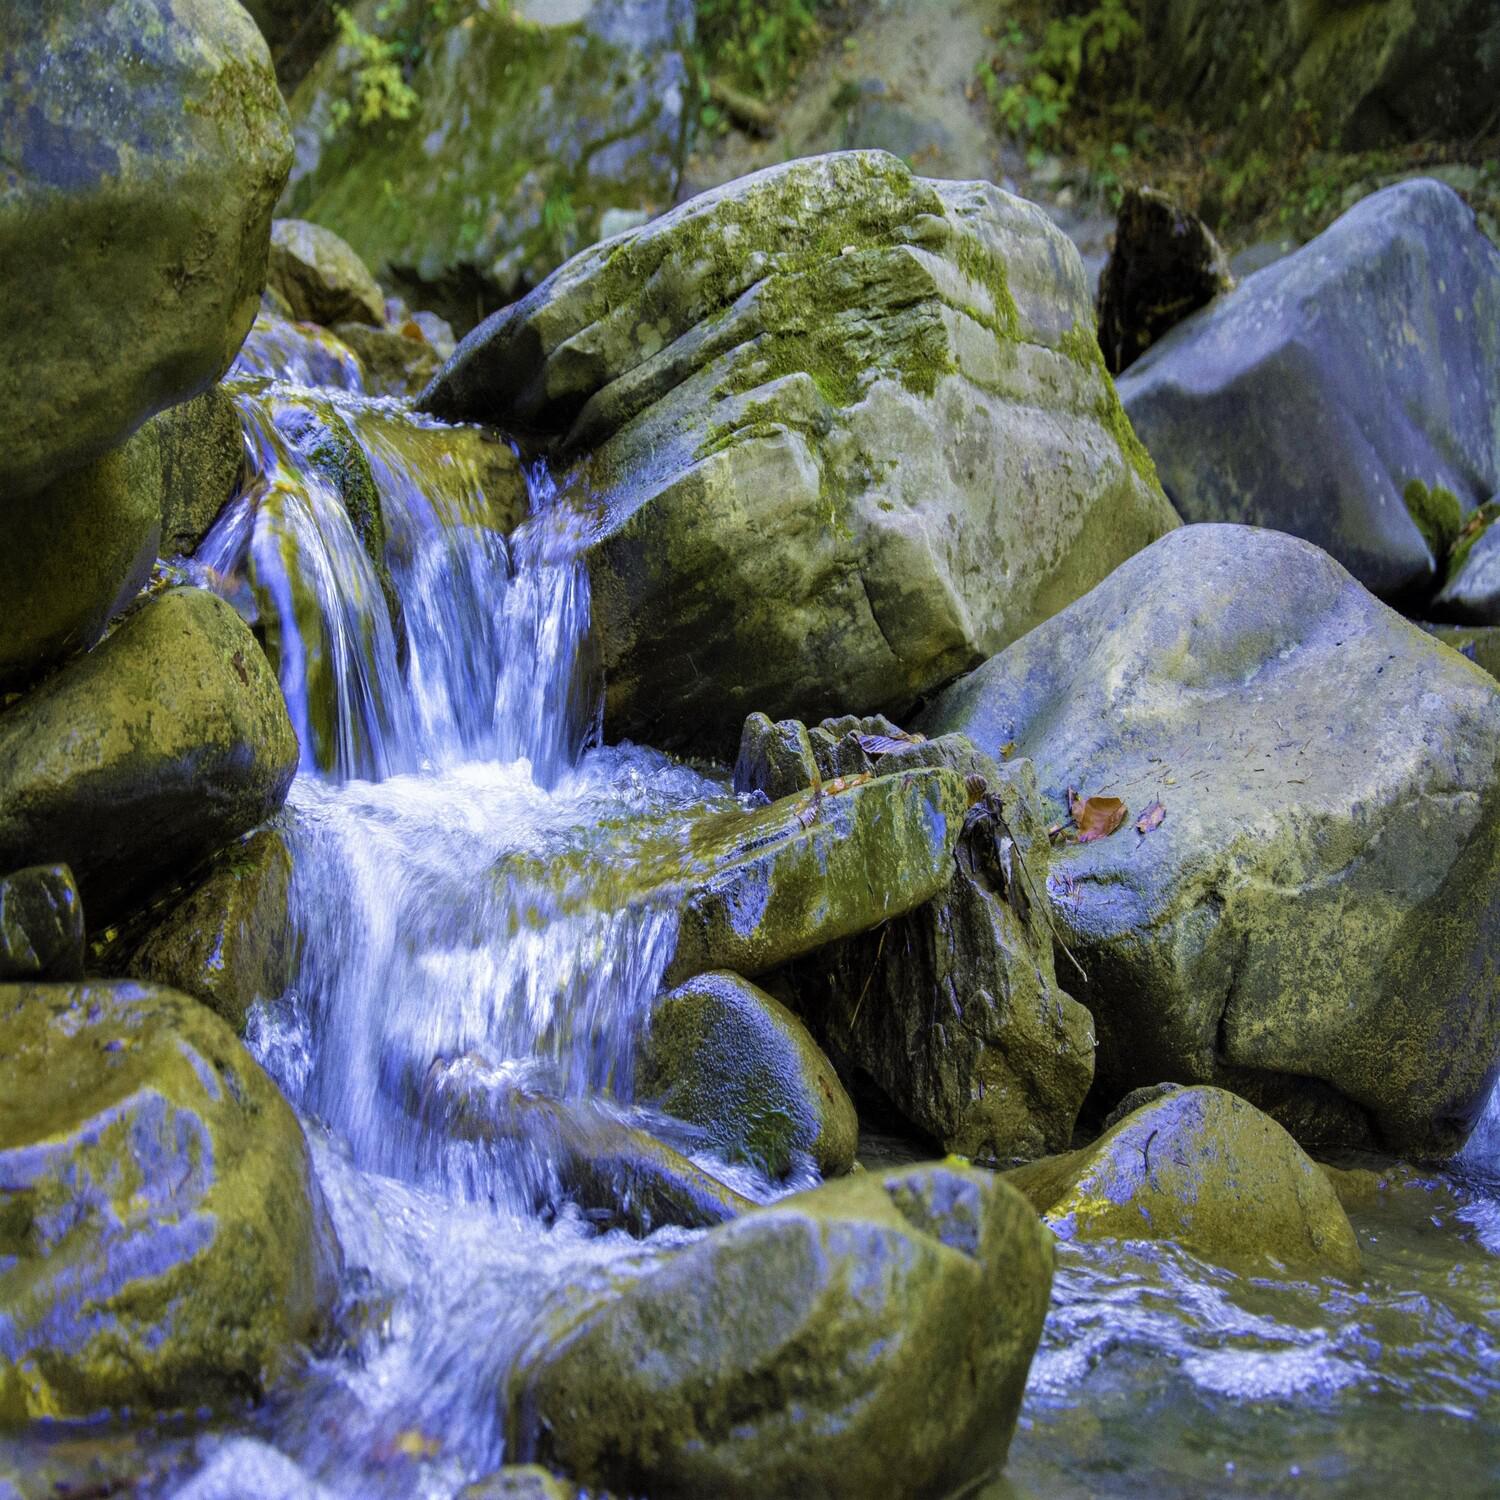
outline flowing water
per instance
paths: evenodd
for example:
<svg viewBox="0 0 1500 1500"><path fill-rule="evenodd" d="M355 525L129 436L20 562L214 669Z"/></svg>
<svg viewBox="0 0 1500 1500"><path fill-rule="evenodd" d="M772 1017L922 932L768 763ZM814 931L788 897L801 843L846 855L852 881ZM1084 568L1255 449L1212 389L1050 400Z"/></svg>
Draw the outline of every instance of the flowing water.
<svg viewBox="0 0 1500 1500"><path fill-rule="evenodd" d="M270 1405L231 1429L163 1426L148 1440L63 1431L10 1445L29 1494L52 1494L56 1477L134 1475L147 1495L447 1496L505 1459L501 1415L508 1362L548 1302L669 1251L692 1235L667 1228L642 1241L601 1229L567 1201L543 1141L454 1125L519 1097L596 1109L673 1134L632 1101L631 1056L674 943L673 916L632 873L638 861L685 838L693 818L734 805L723 782L639 747L597 745L599 687L588 646L588 577L579 559L592 519L558 503L544 469L525 472L525 519L516 527L473 458L475 437L358 393L358 367L327 373L336 353L269 326L242 361L238 391L252 474L188 567L254 621L275 658L304 753L281 823L294 856L292 904L303 955L291 990L254 1011L246 1040L301 1113L347 1269L335 1333ZM1361 1283L1235 1277L1164 1245L1061 1247L1055 1295L1001 1496L1496 1493L1500 1484L1500 1118L1495 1102L1459 1167L1418 1177L1355 1215L1368 1271ZM713 1159L678 1129L672 1141L737 1190L762 1200L813 1181L810 1167L779 1186ZM386 535L373 546L348 475L351 438L379 494Z"/></svg>

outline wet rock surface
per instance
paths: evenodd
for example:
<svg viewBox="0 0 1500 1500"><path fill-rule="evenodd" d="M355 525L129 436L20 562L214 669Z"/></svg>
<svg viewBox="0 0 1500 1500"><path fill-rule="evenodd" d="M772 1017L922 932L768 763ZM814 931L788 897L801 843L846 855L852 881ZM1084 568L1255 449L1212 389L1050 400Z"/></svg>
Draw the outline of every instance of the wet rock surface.
<svg viewBox="0 0 1500 1500"><path fill-rule="evenodd" d="M82 905L71 870L64 864L28 867L0 878L0 983L27 980L78 980L83 978L85 929Z"/></svg>
<svg viewBox="0 0 1500 1500"><path fill-rule="evenodd" d="M299 1126L275 1087L219 1020L195 1002L165 989L98 983L0 986L0 1394L0 1417L10 1424L35 1417L88 1416L111 1409L188 1409L239 1402L272 1383L327 1310L337 1270Z"/></svg>
<svg viewBox="0 0 1500 1500"><path fill-rule="evenodd" d="M971 1169L939 1165L857 1176L747 1215L597 1297L552 1311L511 1375L506 1428L519 1454L539 1457L586 1484L663 1495L801 1493L856 1496L894 1488L909 1496L941 1496L983 1477L1004 1461L1051 1282L1052 1246L1025 1201L993 1176Z"/></svg>
<svg viewBox="0 0 1500 1500"><path fill-rule="evenodd" d="M1133 1086L1165 1080L1222 1084L1265 1108L1304 1141L1378 1142L1400 1151L1453 1152L1481 1109L1500 1042L1500 1022L1485 980L1493 959L1500 703L1493 680L1380 604L1325 554L1294 538L1247 528L1197 525L1172 534L1125 565L1100 588L939 696L920 722L929 733L961 731L983 747L1009 742L1035 763L1042 791L1063 811L1068 787L1090 794L1119 787L1130 818L1114 835L1055 848L1047 893L1060 936L1088 976L1075 984L1099 1031L1097 1096L1107 1106ZM1135 822L1157 801L1163 820L1143 834Z"/></svg>
<svg viewBox="0 0 1500 1500"><path fill-rule="evenodd" d="M926 181L886 154L859 151L788 163L698 197L642 229L581 254L528 297L473 332L421 400L435 414L539 429L574 466L559 480L605 506L606 535L589 554L594 606L604 653L607 731L670 745L692 740L726 752L748 711L780 716L898 709L1042 620L1177 522L1117 405L1094 338L1091 309L1076 252L1038 210L989 186Z"/></svg>

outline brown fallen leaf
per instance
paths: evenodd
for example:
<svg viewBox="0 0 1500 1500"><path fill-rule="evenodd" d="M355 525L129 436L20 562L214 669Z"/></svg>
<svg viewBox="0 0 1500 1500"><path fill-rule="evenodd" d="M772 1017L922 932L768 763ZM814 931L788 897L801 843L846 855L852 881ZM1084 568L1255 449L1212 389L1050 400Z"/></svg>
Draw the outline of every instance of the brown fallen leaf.
<svg viewBox="0 0 1500 1500"><path fill-rule="evenodd" d="M1074 804L1074 817L1080 843L1087 843L1110 836L1120 828L1127 814L1127 807L1120 798L1093 796L1086 799L1078 799Z"/></svg>
<svg viewBox="0 0 1500 1500"><path fill-rule="evenodd" d="M1139 834L1144 835L1156 828L1161 824L1165 816L1165 808L1162 802L1158 800L1149 805L1137 821L1135 826Z"/></svg>

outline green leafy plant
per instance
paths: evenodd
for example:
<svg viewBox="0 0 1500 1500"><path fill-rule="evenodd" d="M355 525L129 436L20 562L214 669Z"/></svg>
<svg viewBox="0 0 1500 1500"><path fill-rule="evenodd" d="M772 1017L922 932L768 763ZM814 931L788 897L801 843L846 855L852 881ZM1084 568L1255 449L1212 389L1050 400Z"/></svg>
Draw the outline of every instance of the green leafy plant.
<svg viewBox="0 0 1500 1500"><path fill-rule="evenodd" d="M405 120L414 113L419 99L404 75L400 51L396 43L364 28L346 7L338 7L335 12L341 43L351 49L356 59L351 81L351 97L334 102L331 119L335 129L352 120L359 126L369 126L384 120Z"/></svg>
<svg viewBox="0 0 1500 1500"><path fill-rule="evenodd" d="M782 94L802 63L823 37L818 17L828 0L698 0L696 11L699 72L703 79L703 99L707 105L707 76L719 75L735 86L769 99Z"/></svg>

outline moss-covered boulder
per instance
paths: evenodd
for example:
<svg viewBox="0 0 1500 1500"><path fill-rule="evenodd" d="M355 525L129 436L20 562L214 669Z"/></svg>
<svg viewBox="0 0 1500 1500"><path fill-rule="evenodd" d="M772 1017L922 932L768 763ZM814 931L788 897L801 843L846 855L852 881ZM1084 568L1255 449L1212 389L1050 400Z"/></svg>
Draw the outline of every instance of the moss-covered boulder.
<svg viewBox="0 0 1500 1500"><path fill-rule="evenodd" d="M192 554L223 508L238 490L245 466L245 439L233 397L219 384L190 401L164 411L151 421L148 429L156 441L161 467L162 524L159 551L164 556Z"/></svg>
<svg viewBox="0 0 1500 1500"><path fill-rule="evenodd" d="M195 1001L165 989L99 982L79 985L0 985L0 1422L93 1415L107 1410L198 1409L256 1397L286 1368L298 1342L312 1334L334 1291L336 1248L313 1186L301 1128L275 1087L220 1020Z"/></svg>
<svg viewBox="0 0 1500 1500"><path fill-rule="evenodd" d="M398 326L376 328L356 323L341 323L336 326L335 333L358 357L362 368L364 389L367 394L380 396L413 397L419 395L444 362L437 349L425 338L419 325L409 320Z"/></svg>
<svg viewBox="0 0 1500 1500"><path fill-rule="evenodd" d="M810 1157L825 1177L842 1174L852 1167L858 1140L858 1119L834 1069L799 1019L772 997L734 973L716 972L701 975L656 999L636 1065L636 1095L674 1117L699 1127L712 1148L729 1159L749 1161L774 1177L786 1176L800 1158Z"/></svg>
<svg viewBox="0 0 1500 1500"><path fill-rule="evenodd" d="M257 1000L275 1000L292 981L298 949L288 901L292 869L290 853L283 835L275 828L261 830L217 855L211 873L156 923L124 966L131 977L177 989L207 1005L241 1034L250 1008Z"/></svg>
<svg viewBox="0 0 1500 1500"><path fill-rule="evenodd" d="M1232 1267L1263 1267L1266 1258L1288 1269L1329 1271L1351 1278L1360 1272L1360 1254L1355 1235L1330 1179L1279 1125L1239 1097L1217 1088L1197 1087L1171 1090L1132 1112L1087 1148L1025 1165L1004 1177L1029 1198L1061 1240L1159 1239L1172 1241L1207 1259Z"/></svg>
<svg viewBox="0 0 1500 1500"><path fill-rule="evenodd" d="M38 491L5 501L0 534L0 691L21 687L61 659L90 647L148 579L161 536L163 506L160 457L154 435L148 428L105 457L72 470Z"/></svg>
<svg viewBox="0 0 1500 1500"><path fill-rule="evenodd" d="M1325 548L1369 588L1390 599L1430 590L1442 583L1442 563L1404 499L1415 481L1427 495L1448 490L1466 514L1500 490L1500 256L1455 191L1420 178L1372 194L1310 244L1248 278L1240 287L1176 326L1120 378L1120 398L1184 520L1245 522L1291 532Z"/></svg>
<svg viewBox="0 0 1500 1500"><path fill-rule="evenodd" d="M1399 1153L1451 1153L1470 1131L1500 1056L1500 693L1494 680L1380 603L1317 547L1273 531L1207 525L1182 528L1131 560L1096 590L937 697L919 723L929 733L960 731L985 748L1011 743L1033 761L1058 823L1066 821L1069 789L1129 803L1117 832L1055 847L1047 894L1059 937L1079 963L1068 979L1093 1014L1099 1038L1097 1092L1104 1107L1134 1086L1161 1081L1220 1084L1254 1101L1305 1142L1380 1143Z"/></svg>
<svg viewBox="0 0 1500 1500"><path fill-rule="evenodd" d="M991 1161L1027 1157L1066 1148L1093 1077L1095 1038L1090 1015L1057 982L1048 899L1049 846L1033 767L1025 760L1006 763L981 752L959 734L924 742L869 722L829 721L811 731L809 742L822 775L850 774L876 767L887 773L924 764L945 766L965 776L972 801L956 845L952 880L931 900L875 930L823 948L776 976L794 994L797 1008L826 1044L844 1076L869 1083L919 1131L948 1151Z"/></svg>
<svg viewBox="0 0 1500 1500"><path fill-rule="evenodd" d="M1053 1255L1050 1238L1023 1197L986 1172L949 1165L928 1165L850 1177L745 1216L591 1297L569 1296L547 1311L506 1384L507 1452L539 1460L590 1487L663 1497L792 1495L944 1497L986 1477L1003 1465L1048 1301Z"/></svg>
<svg viewBox="0 0 1500 1500"><path fill-rule="evenodd" d="M349 10L366 35L417 47L405 117L365 121L357 79L369 56L344 39L331 46L292 97L298 154L285 207L339 233L382 279L465 328L539 281L575 250L599 237L604 214L612 208L658 212L673 202L681 164L687 84L682 48L692 41L694 10L690 0L588 0L568 5L450 7L446 15L425 0L359 0Z"/></svg>
<svg viewBox="0 0 1500 1500"><path fill-rule="evenodd" d="M658 221L581 254L531 295L472 333L421 400L433 412L538 430L552 439L561 484L604 504L605 536L590 552L593 608L605 665L607 730L661 743L705 742L727 752L749 711L810 720L836 711L893 712L1013 639L1100 580L1118 563L1177 523L1104 373L1078 253L1040 210L985 184L925 181L884 152L845 152L770 168L693 199Z"/></svg>
<svg viewBox="0 0 1500 1500"><path fill-rule="evenodd" d="M317 224L298 219L276 219L272 225L266 285L280 297L294 319L327 326L343 322L377 326L385 322L385 296L366 265L342 237Z"/></svg>
<svg viewBox="0 0 1500 1500"><path fill-rule="evenodd" d="M25 868L0 878L0 983L22 980L75 980L83 978L85 931L82 904L71 870L63 863Z"/></svg>
<svg viewBox="0 0 1500 1500"><path fill-rule="evenodd" d="M297 745L279 687L252 634L226 602L200 589L172 589L143 606L99 646L0 713L0 868L66 861L75 873L91 922L106 923L165 878L183 876L211 852L261 822L281 805L297 764Z"/></svg>
<svg viewBox="0 0 1500 1500"><path fill-rule="evenodd" d="M0 103L0 325L7 329L7 356L0 370L0 495L12 497L56 480L62 471L103 457L154 413L199 393L224 374L250 327L263 283L272 208L291 164L292 134L265 45L251 20L234 0L126 0L101 7L84 0L21 0L0 10L0 51L7 63Z"/></svg>
<svg viewBox="0 0 1500 1500"><path fill-rule="evenodd" d="M677 943L663 979L669 986L710 970L727 969L751 978L834 941L868 930L924 902L945 887L952 875L954 846L967 804L963 781L944 768L923 768L785 799L759 811L713 814L692 824L686 854L674 854L642 898L672 904L678 912Z"/></svg>

